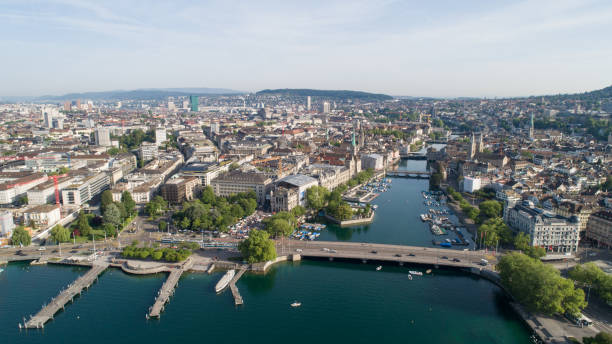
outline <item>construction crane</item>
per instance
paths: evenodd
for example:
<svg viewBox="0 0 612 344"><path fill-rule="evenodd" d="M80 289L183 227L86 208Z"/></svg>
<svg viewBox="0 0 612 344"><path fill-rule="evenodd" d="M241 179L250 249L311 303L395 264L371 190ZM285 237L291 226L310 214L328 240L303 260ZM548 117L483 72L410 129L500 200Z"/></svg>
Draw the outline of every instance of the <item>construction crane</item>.
<svg viewBox="0 0 612 344"><path fill-rule="evenodd" d="M63 174L61 175L56 175L50 176L53 180L54 181L55 195L56 205L60 205L58 179L61 178L66 177L69 175L67 174Z"/></svg>
<svg viewBox="0 0 612 344"><path fill-rule="evenodd" d="M251 164L255 165L271 161L278 161L278 175L280 176L282 173L282 157L278 156L274 157L273 157L257 160L255 160L251 161Z"/></svg>

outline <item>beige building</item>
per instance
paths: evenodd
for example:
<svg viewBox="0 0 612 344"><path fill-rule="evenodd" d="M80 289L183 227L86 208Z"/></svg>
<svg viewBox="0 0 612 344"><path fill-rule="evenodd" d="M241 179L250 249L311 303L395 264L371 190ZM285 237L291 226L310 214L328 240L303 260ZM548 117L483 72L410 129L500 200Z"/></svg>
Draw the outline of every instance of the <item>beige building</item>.
<svg viewBox="0 0 612 344"><path fill-rule="evenodd" d="M24 217L24 223L30 225L35 225L39 227L45 228L58 222L61 218L60 208L59 205L53 204L44 204L35 206L25 211L23 215Z"/></svg>
<svg viewBox="0 0 612 344"><path fill-rule="evenodd" d="M268 191L272 183L272 179L265 174L253 172L243 172L236 170L225 174L212 181L211 185L214 191L215 195L225 197L230 195L252 191L254 191L257 197L257 203L262 204L265 202Z"/></svg>
<svg viewBox="0 0 612 344"><path fill-rule="evenodd" d="M169 180L168 182L161 186L161 194L163 198L167 201L172 204L179 204L184 201L188 201L193 199L198 192L201 185L201 180L196 177L185 177L183 178L177 178Z"/></svg>
<svg viewBox="0 0 612 344"><path fill-rule="evenodd" d="M595 241L597 243L597 247L607 247L609 250L612 246L612 211L602 211L591 214L586 231L586 237L591 240Z"/></svg>

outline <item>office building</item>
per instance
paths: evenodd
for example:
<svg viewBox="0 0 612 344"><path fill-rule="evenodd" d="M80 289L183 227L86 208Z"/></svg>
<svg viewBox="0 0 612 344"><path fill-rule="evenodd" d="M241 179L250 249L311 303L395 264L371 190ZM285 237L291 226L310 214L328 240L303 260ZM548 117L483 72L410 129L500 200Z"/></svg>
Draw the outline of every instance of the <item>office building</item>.
<svg viewBox="0 0 612 344"><path fill-rule="evenodd" d="M196 112L200 111L199 110L199 97L195 95L191 95L190 98L191 111Z"/></svg>
<svg viewBox="0 0 612 344"><path fill-rule="evenodd" d="M156 128L155 131L155 135L156 145L158 146L162 146L163 144L167 139L166 129L164 128Z"/></svg>
<svg viewBox="0 0 612 344"><path fill-rule="evenodd" d="M264 203L269 190L272 184L272 179L263 173L251 172L242 172L238 170L234 170L221 176L211 182L211 187L213 188L215 195L224 197L240 193L245 193L250 191L254 191L257 197L257 201L260 205Z"/></svg>
<svg viewBox="0 0 612 344"><path fill-rule="evenodd" d="M182 202L192 200L196 196L201 186L201 182L199 178L195 177L182 177L180 178L175 178L170 180L166 183L161 186L161 194L163 198L167 201L172 204L181 204Z"/></svg>
<svg viewBox="0 0 612 344"><path fill-rule="evenodd" d="M110 131L108 128L100 127L96 129L95 134L95 144L99 146L109 147L112 145L110 137Z"/></svg>
<svg viewBox="0 0 612 344"><path fill-rule="evenodd" d="M323 105L323 113L328 114L326 113L330 113L330 103L328 102L324 102Z"/></svg>
<svg viewBox="0 0 612 344"><path fill-rule="evenodd" d="M307 111L311 111L311 96L308 96L307 99Z"/></svg>
<svg viewBox="0 0 612 344"><path fill-rule="evenodd" d="M148 161L157 158L159 155L158 147L156 143L143 142L140 147L139 150L139 155L140 159L144 161Z"/></svg>

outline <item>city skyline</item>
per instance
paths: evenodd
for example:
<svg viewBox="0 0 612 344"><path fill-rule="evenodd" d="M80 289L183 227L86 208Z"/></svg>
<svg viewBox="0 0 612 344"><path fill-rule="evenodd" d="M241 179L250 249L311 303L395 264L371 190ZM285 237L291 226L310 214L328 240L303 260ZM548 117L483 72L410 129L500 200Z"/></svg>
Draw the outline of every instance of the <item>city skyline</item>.
<svg viewBox="0 0 612 344"><path fill-rule="evenodd" d="M255 5L214 2L202 4L185 1L161 4L145 1L126 4L112 1L103 3L71 0L45 1L7 1L0 5L4 65L8 66L0 92L1 96L35 96L124 89L191 87L216 87L251 92L269 88L347 89L401 96L432 97L512 97L591 91L609 86L612 67L607 60L612 48L604 44L611 32L612 5L602 1L485 2L420 4L393 1L325 2L304 3L266 2Z"/></svg>

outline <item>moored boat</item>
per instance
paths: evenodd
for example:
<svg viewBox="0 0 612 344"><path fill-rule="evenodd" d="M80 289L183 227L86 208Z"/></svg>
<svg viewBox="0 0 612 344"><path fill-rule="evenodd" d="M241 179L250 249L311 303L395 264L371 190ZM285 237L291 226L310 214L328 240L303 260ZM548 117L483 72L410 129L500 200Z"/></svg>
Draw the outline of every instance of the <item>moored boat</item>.
<svg viewBox="0 0 612 344"><path fill-rule="evenodd" d="M218 282L215 287L215 291L218 293L225 289L233 278L235 274L235 270L231 270L227 271L223 277Z"/></svg>

